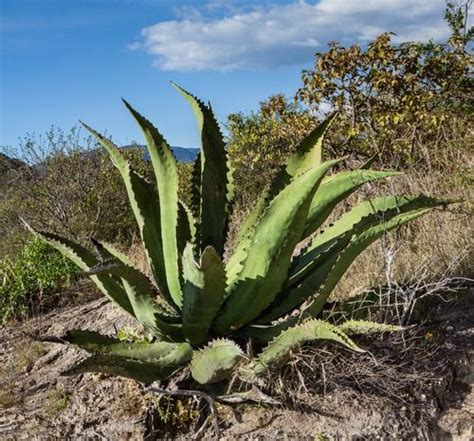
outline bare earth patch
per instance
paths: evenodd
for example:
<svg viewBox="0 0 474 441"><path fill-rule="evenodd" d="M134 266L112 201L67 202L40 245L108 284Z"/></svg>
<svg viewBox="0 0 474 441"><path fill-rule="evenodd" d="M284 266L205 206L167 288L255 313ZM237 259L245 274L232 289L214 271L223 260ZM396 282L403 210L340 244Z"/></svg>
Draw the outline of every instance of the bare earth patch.
<svg viewBox="0 0 474 441"><path fill-rule="evenodd" d="M263 387L266 393L275 396L284 403L280 406L250 403L231 406L218 404L219 420L222 439L402 439L469 440L473 438L474 385L474 320L472 294L457 301L433 306L431 314L408 340L416 343L408 344L380 338L363 344L370 347L371 354L358 355L336 350L334 346L305 348L295 369L291 363ZM27 334L59 335L72 328L89 329L111 334L126 326L135 326L133 321L106 300L96 300L82 305L57 310L25 322L0 328L0 439L169 439L182 435L191 438L205 420L208 410L205 404L192 399L179 401L154 397L133 381L99 374L87 374L71 377L60 374L86 355L82 351L54 343L34 342ZM213 438L212 426L209 421L201 433L202 438Z"/></svg>

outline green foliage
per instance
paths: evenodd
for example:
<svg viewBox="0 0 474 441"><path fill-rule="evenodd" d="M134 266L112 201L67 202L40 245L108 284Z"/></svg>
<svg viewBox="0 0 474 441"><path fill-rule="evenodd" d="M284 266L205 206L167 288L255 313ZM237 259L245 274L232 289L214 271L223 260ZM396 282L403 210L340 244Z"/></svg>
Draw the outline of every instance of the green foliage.
<svg viewBox="0 0 474 441"><path fill-rule="evenodd" d="M201 415L200 403L192 397L187 397L181 398L164 395L152 395L151 400L154 409L156 413L155 417L160 423L159 427L168 433L173 433L173 438L184 438L189 431L189 428Z"/></svg>
<svg viewBox="0 0 474 441"><path fill-rule="evenodd" d="M132 328L128 327L124 327L119 329L116 336L119 341L124 342L146 342L146 338L138 334L137 331Z"/></svg>
<svg viewBox="0 0 474 441"><path fill-rule="evenodd" d="M380 35L364 49L359 44L345 48L337 43L331 43L327 52L315 54L314 69L302 71L302 85L297 94L297 99L312 111L317 112L326 107L341 111L341 117L334 128L335 149L368 154L378 153L386 161L397 160L405 164L420 161L438 165L445 160L444 147L452 149L452 134L446 121L461 120L465 125L462 136L468 136L467 128L472 122L472 57L467 48L474 34L474 29L466 28L468 7L448 2L445 17L451 28L452 36L445 43L423 43L411 42L398 45L392 43L392 36L388 33ZM429 151L422 147L429 145Z"/></svg>
<svg viewBox="0 0 474 441"><path fill-rule="evenodd" d="M386 167L408 168L416 164L417 168L449 170L451 179L457 179L457 187L469 186L470 173L465 158L472 154L472 81L472 53L469 49L474 32L474 28L467 28L468 2L457 3L449 2L445 17L451 29L451 37L445 42L412 42L396 45L391 34L380 35L364 47L360 45L345 47L337 43L331 43L328 50L315 54L313 67L302 72L302 83L293 100L287 100L283 95L275 95L260 104L258 111L247 115L240 113L230 115L227 120L229 152L235 171L236 186L239 190L238 203L244 210L256 200L276 171L298 144L316 126L314 116L324 119L329 112L338 111L339 116L331 128L331 134L325 147L333 156L348 155L363 160L376 153L376 161Z"/></svg>
<svg viewBox="0 0 474 441"><path fill-rule="evenodd" d="M187 343L171 343L162 341L150 343L146 342L128 342L108 337L89 331L72 330L64 336L64 341L72 343L94 354L68 371L69 375L88 371L92 368L98 367L100 371L108 373L137 379L148 384L158 378L166 378L182 367L182 365L191 360L192 354L192 347Z"/></svg>
<svg viewBox="0 0 474 441"><path fill-rule="evenodd" d="M250 203L256 200L261 191L271 180L272 176L307 133L316 126L316 120L299 106L290 102L282 95L275 95L260 104L260 110L247 116L242 113L228 115L227 128L229 132L228 149L229 156L234 170L235 185L239 190L237 204L245 207Z"/></svg>
<svg viewBox="0 0 474 441"><path fill-rule="evenodd" d="M202 141L201 153L194 165L191 185L193 192L189 207L178 199L177 165L168 144L152 124L126 103L145 136L156 176L156 187L140 176L113 143L86 126L107 151L122 176L152 272L153 282L134 267L128 259L108 244L95 241L98 255L58 235L32 230L38 235L75 262L107 296L140 322L151 337L146 341L106 337L93 332L74 330L67 333L62 340L82 347L93 355L72 369L70 373L97 371L130 377L146 383L168 377L191 361L191 375L201 384L217 382L239 375L248 379L262 374L267 368L278 365L303 342L321 339L337 342L356 352L361 350L347 335L342 324L329 323L318 319L330 293L356 257L382 234L450 201L418 196L403 195L382 197L362 202L344 215L324 232L314 235L317 229L337 205L364 183L392 176L397 173L362 170L328 175L331 169L346 158L325 161L323 157L323 137L335 117L331 116L307 135L276 173L272 182L249 213L228 259L223 258L229 236L227 228L235 199L224 143L211 108L178 87L195 112ZM249 338L268 345L252 360L244 360L242 348ZM351 322L346 328L347 332L395 329L365 322ZM305 240L307 247L298 247Z"/></svg>
<svg viewBox="0 0 474 441"><path fill-rule="evenodd" d="M68 286L72 281L77 273L77 268L72 262L56 250L52 246L37 238L32 238L25 246L15 261L6 260L0 261L0 324L14 317L23 317L53 305L61 289Z"/></svg>

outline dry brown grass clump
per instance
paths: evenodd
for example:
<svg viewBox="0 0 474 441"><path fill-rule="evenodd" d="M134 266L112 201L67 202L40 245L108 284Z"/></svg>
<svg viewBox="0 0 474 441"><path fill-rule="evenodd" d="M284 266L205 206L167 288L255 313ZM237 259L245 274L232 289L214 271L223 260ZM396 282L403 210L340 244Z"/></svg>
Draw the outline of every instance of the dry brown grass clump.
<svg viewBox="0 0 474 441"><path fill-rule="evenodd" d="M472 279L474 225L472 221L472 189L454 182L455 177L448 177L439 171L428 174L411 170L401 177L393 178L387 182L365 187L355 199L382 193L395 194L427 194L433 196L450 198L461 202L442 211L437 210L402 228L397 232L388 234L374 244L357 259L335 289L332 297L342 299L357 295L365 289L382 285L386 286L394 284L411 285L422 279L426 283L450 279L457 285L461 279Z"/></svg>

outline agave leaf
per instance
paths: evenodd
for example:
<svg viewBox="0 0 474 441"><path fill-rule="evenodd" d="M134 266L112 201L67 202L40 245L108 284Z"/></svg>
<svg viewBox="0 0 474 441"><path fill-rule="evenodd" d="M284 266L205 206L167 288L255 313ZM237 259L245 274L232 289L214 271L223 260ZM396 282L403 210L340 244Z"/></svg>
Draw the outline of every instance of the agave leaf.
<svg viewBox="0 0 474 441"><path fill-rule="evenodd" d="M155 127L124 100L125 105L140 126L145 137L156 179L159 198L159 211L161 230L161 239L157 242L162 244L162 250L164 258L164 265L169 293L175 304L180 308L182 304L182 296L180 278L177 231L178 225L178 176L176 160L166 140ZM155 246L155 242L151 242L147 245L151 248Z"/></svg>
<svg viewBox="0 0 474 441"><path fill-rule="evenodd" d="M322 144L326 133L336 116L336 113L333 113L302 140L295 150L295 152L288 157L285 163L277 174L268 190L264 193L250 212L240 227L237 239L237 243L247 238L270 202L290 181L294 177L322 164Z"/></svg>
<svg viewBox="0 0 474 441"><path fill-rule="evenodd" d="M362 320L348 320L337 326L341 331L348 335L363 334L367 334L381 332L387 332L402 331L407 329L401 326Z"/></svg>
<svg viewBox="0 0 474 441"><path fill-rule="evenodd" d="M76 375L89 372L96 372L129 378L142 383L148 384L158 380L164 380L171 376L186 364L164 364L159 361L147 361L130 359L112 355L97 354L89 357L62 373L64 375Z"/></svg>
<svg viewBox="0 0 474 441"><path fill-rule="evenodd" d="M200 344L205 341L210 326L215 316L224 300L226 284L224 264L212 247L206 247L201 257L199 265L195 262L192 245L189 242L183 253L183 272L184 284L183 291L184 297L182 313L183 332L188 341L194 344Z"/></svg>
<svg viewBox="0 0 474 441"><path fill-rule="evenodd" d="M340 160L327 162L297 177L276 196L261 218L254 231L246 257L242 263L242 270L234 277L232 272L228 272L229 297L223 308L222 313L216 318L215 328L220 335L226 335L253 320L271 303L285 281L294 248L301 238L311 201L318 186L327 171ZM237 248L236 253L242 253Z"/></svg>
<svg viewBox="0 0 474 441"><path fill-rule="evenodd" d="M89 275L110 274L120 278L126 291L134 311L134 314L138 321L144 325L148 329L156 333L158 330L155 323L155 301L156 293L147 277L132 267L121 264L116 264L106 265L102 264L93 268L86 273Z"/></svg>
<svg viewBox="0 0 474 441"><path fill-rule="evenodd" d="M151 268L155 281L163 296L167 299L170 304L173 304L166 282L165 261L161 238L160 205L156 192L153 186L132 170L130 165L118 148L109 140L84 123L82 124L98 141L108 152L114 164L119 171L124 182L130 204L138 226L145 252Z"/></svg>
<svg viewBox="0 0 474 441"><path fill-rule="evenodd" d="M104 260L113 260L115 259L129 266L134 266L132 262L128 256L112 244L105 241L100 241L94 238L91 238L91 241L100 255Z"/></svg>
<svg viewBox="0 0 474 441"><path fill-rule="evenodd" d="M307 277L303 279L299 285L288 288L281 291L267 310L254 323L261 324L269 323L289 313L298 307L321 287L327 278L329 273L332 269L338 257L338 253L347 245L348 240L341 240L337 247L332 248L318 257L314 263L314 269Z"/></svg>
<svg viewBox="0 0 474 441"><path fill-rule="evenodd" d="M110 274L121 279L133 309L135 317L141 323L151 332L155 335L179 338L179 329L174 322L173 317L167 316L165 312L160 309L156 300L157 294L148 278L139 271L132 267L121 264L114 264L110 265L100 265L89 270L88 274Z"/></svg>
<svg viewBox="0 0 474 441"><path fill-rule="evenodd" d="M431 198L407 196L397 197L390 196L364 202L351 210L321 235L323 239L317 236L303 254L295 258L290 269L287 284L272 304L256 323L268 323L290 312L316 293L327 281L331 279L330 275L340 258L344 254L347 247L375 225L380 233L369 243L363 248L359 247L351 262L371 243L381 235L406 222L396 217L401 213L408 212L422 208L432 208L447 202ZM352 224L356 220L357 224Z"/></svg>
<svg viewBox="0 0 474 441"><path fill-rule="evenodd" d="M254 360L242 368L244 373L253 376L257 376L269 369L281 366L287 359L291 352L297 349L302 343L319 339L323 339L337 342L357 352L364 352L341 330L337 327L327 322L313 319L288 329L282 332L267 345L258 358Z"/></svg>
<svg viewBox="0 0 474 441"><path fill-rule="evenodd" d="M86 350L94 355L69 370L66 374L77 374L83 372L99 372L128 377L147 384L159 379L165 379L185 365L192 358L192 347L186 343L169 343L165 342L149 343L128 343L90 331L73 330L68 332L62 339Z"/></svg>
<svg viewBox="0 0 474 441"><path fill-rule="evenodd" d="M291 178L307 171L314 167L319 166L323 163L322 145L324 140L324 137L337 115L336 111L328 117L311 132L306 136L296 149L294 153L290 155L285 163L284 169L277 177L273 185L276 192L280 191L285 186L286 186Z"/></svg>
<svg viewBox="0 0 474 441"><path fill-rule="evenodd" d="M385 221L391 218L395 214L407 212L419 208L430 208L451 203L452 201L424 196L410 195L393 195L391 196L383 196L361 202L343 215L330 227L321 234L317 235L311 243L310 249L318 246L342 234L351 229L363 219L368 218L374 225ZM368 223L363 224L368 226Z"/></svg>
<svg viewBox="0 0 474 441"><path fill-rule="evenodd" d="M179 201L178 222L178 250L181 255L183 251L188 242L195 242L196 232L196 221L191 211L183 201Z"/></svg>
<svg viewBox="0 0 474 441"><path fill-rule="evenodd" d="M282 321L270 325L254 324L248 325L238 331L238 336L246 338L251 338L258 343L266 343L276 337L282 332L293 327L300 321L303 314L298 315L294 315ZM351 334L375 332L397 331L405 329L394 325L388 325L362 320L346 320L346 321L337 327L350 336ZM365 296L362 298L352 298L347 302L343 302L340 306L341 309L345 307L347 303L353 303L352 307L349 311L343 310L345 315L352 315L353 311L356 307L356 303L363 307L367 302L369 307L375 303L375 298L371 295L369 299Z"/></svg>
<svg viewBox="0 0 474 441"><path fill-rule="evenodd" d="M329 216L337 204L345 199L356 190L365 183L376 181L376 180L393 176L401 175L403 173L366 170L356 170L354 171L346 171L338 173L325 179L320 186L314 197L312 202L303 236L306 237L315 232Z"/></svg>
<svg viewBox="0 0 474 441"><path fill-rule="evenodd" d="M62 340L77 346L93 354L110 354L138 360L173 360L177 354L182 358L183 362L191 360L192 348L188 343L173 343L161 341L152 343L146 342L125 342L109 336L105 336L93 331L81 330L71 330L66 333Z"/></svg>
<svg viewBox="0 0 474 441"><path fill-rule="evenodd" d="M55 234L40 231L33 229L30 225L23 221L29 230L34 234L48 243L76 264L82 271L88 271L93 267L99 263L94 254L80 245L72 241ZM99 275L91 275L90 278L96 285L108 298L121 307L130 314L134 316L134 312L124 287L109 275L105 274Z"/></svg>
<svg viewBox="0 0 474 441"><path fill-rule="evenodd" d="M194 353L191 363L191 372L194 379L201 384L209 384L219 382L230 377L237 365L243 359L243 353L239 346L230 340L224 339L219 339L211 342L208 346L201 350Z"/></svg>
<svg viewBox="0 0 474 441"><path fill-rule="evenodd" d="M371 244L385 233L430 212L431 208L424 208L422 209L417 209L398 215L387 221L371 227L370 228L355 236L351 242L340 255L337 261L333 267L314 301L307 309L306 312L315 318L321 312L331 292L355 259L361 253Z"/></svg>
<svg viewBox="0 0 474 441"><path fill-rule="evenodd" d="M284 331L297 325L301 320L301 315L294 315L280 322L267 325L255 324L253 323L243 327L237 333L238 337L250 338L254 341L260 344L267 343L275 338Z"/></svg>
<svg viewBox="0 0 474 441"><path fill-rule="evenodd" d="M117 262L117 260L127 266L133 268L138 271L140 271L133 263L128 256L119 250L113 245L107 242L97 240L92 238L92 240L102 258L107 260L106 262L102 262L103 264L109 262ZM159 295L155 299L158 303L155 305L155 309L158 309L158 316L166 320L169 315L168 321L176 325L181 323L179 317L175 317L176 311L163 297L160 292ZM96 266L90 270L93 271L95 267L100 269L101 265ZM121 280L120 277L112 276L116 279ZM108 268L106 264L104 268ZM121 284L123 284L122 280Z"/></svg>
<svg viewBox="0 0 474 441"><path fill-rule="evenodd" d="M288 286L293 285L301 279L309 270L313 268L313 263L319 255L327 250L328 245L341 239L359 233L373 225L379 224L389 220L393 217L399 214L420 208L432 208L441 205L445 205L451 201L437 199L424 196L400 195L394 196L384 196L362 202L354 207L343 215L331 226L315 237L305 249L294 259L290 269Z"/></svg>
<svg viewBox="0 0 474 441"><path fill-rule="evenodd" d="M221 257L223 253L227 223L228 207L229 203L226 199L227 181L227 157L224 141L217 122L210 106L206 106L203 102L176 84L171 84L181 93L193 109L199 128L201 139L201 152L200 156L201 164L200 193L201 197L200 206L200 243L198 248L201 252L208 246L212 246Z"/></svg>

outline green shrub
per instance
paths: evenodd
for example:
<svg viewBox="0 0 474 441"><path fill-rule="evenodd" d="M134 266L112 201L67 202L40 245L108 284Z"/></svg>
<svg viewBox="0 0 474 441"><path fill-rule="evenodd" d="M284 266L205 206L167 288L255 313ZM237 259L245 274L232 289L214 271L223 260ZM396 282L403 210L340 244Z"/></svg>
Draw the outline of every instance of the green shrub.
<svg viewBox="0 0 474 441"><path fill-rule="evenodd" d="M401 195L380 197L363 201L344 214L327 229L315 235L335 207L364 184L393 176L400 173L363 169L327 175L332 167L346 159L323 161L322 140L334 117L330 117L308 135L288 158L240 228L232 255L224 261L230 215L234 207L235 194L224 142L211 108L181 88L176 86L190 104L197 118L201 139L201 152L193 167L190 206L179 200L178 167L169 145L156 128L125 101L126 106L144 133L157 182L152 184L136 173L121 151L108 139L86 126L108 152L123 179L150 266L153 282L136 268L128 257L109 244L95 241L97 254L55 234L30 229L75 262L109 298L142 323L148 334L149 341L126 341L83 330L71 330L61 339L77 345L94 354L69 372L97 371L126 376L146 383L166 378L190 363L192 376L200 385L227 380L237 373L246 381L254 379L270 368L280 366L292 351L305 342L319 339L332 340L356 351L362 351L348 335L367 332L397 330L396 326L350 320L337 324L321 320L321 314L332 291L354 260L372 243L383 234L450 202L424 196ZM247 361L239 344L246 345L250 340L258 344L267 343L255 359ZM303 240L307 244L295 255L295 249Z"/></svg>
<svg viewBox="0 0 474 441"><path fill-rule="evenodd" d="M24 317L49 307L53 305L61 290L69 285L77 273L77 267L54 248L38 238L32 238L24 247L15 261L7 259L0 261L0 323L5 323L8 319Z"/></svg>

